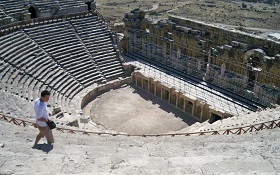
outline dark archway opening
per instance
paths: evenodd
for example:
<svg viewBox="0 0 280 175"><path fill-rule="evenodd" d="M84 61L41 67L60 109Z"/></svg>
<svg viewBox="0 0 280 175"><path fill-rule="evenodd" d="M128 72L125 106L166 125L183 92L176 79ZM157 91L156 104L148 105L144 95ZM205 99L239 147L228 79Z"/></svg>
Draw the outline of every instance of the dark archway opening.
<svg viewBox="0 0 280 175"><path fill-rule="evenodd" d="M254 84L256 77L256 72L252 70L249 70L248 74L249 78L248 80L247 89L252 90L253 90L254 86Z"/></svg>
<svg viewBox="0 0 280 175"><path fill-rule="evenodd" d="M37 18L37 16L36 9L34 7L30 7L28 10L31 14L31 19L36 18Z"/></svg>
<svg viewBox="0 0 280 175"><path fill-rule="evenodd" d="M219 120L221 120L221 117L220 116L215 114L211 114L211 116L208 122L211 124Z"/></svg>
<svg viewBox="0 0 280 175"><path fill-rule="evenodd" d="M91 11L92 10L91 6L92 2L86 2L84 3L88 5L88 11Z"/></svg>
<svg viewBox="0 0 280 175"><path fill-rule="evenodd" d="M169 91L163 89L162 95L162 99L165 100L169 101Z"/></svg>
<svg viewBox="0 0 280 175"><path fill-rule="evenodd" d="M185 109L186 111L187 112L191 114L192 114L193 104L192 102L188 102L186 105Z"/></svg>

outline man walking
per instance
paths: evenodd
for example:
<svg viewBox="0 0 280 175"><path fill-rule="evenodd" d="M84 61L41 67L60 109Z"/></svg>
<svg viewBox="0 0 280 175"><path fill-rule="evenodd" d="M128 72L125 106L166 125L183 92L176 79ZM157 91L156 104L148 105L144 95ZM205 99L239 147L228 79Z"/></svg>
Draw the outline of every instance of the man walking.
<svg viewBox="0 0 280 175"><path fill-rule="evenodd" d="M47 143L50 144L54 143L54 140L53 135L51 130L48 126L46 122L51 119L49 116L47 109L47 105L44 103L47 102L49 100L50 96L50 92L46 90L45 89L42 93L41 91L41 97L36 99L34 103L34 108L36 116L36 124L39 130L39 134L36 137L35 142L35 146L39 142L41 138L45 136L47 140Z"/></svg>

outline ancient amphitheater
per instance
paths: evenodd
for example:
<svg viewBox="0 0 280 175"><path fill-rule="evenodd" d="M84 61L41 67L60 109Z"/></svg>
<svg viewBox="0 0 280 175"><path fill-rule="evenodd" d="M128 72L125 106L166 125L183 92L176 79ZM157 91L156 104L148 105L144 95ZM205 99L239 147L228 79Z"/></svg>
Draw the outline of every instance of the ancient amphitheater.
<svg viewBox="0 0 280 175"><path fill-rule="evenodd" d="M145 16L145 11L136 9L124 15L124 26L115 27L96 10L96 3L92 0L65 0L49 1L27 0L0 0L0 7L0 134L0 174L134 174L259 174L280 174L280 129L280 41L274 38L265 38L240 31L172 15L167 20L153 21ZM58 127L53 131L55 138L55 145L47 145L43 139L38 145L33 146L37 130L34 123L33 101L37 98L41 91L48 89L52 95L47 107Z"/></svg>

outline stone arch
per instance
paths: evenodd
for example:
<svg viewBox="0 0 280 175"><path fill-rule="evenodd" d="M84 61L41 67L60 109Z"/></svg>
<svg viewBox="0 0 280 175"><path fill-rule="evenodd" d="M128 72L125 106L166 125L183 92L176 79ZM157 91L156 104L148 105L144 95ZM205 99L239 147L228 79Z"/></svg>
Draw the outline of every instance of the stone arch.
<svg viewBox="0 0 280 175"><path fill-rule="evenodd" d="M245 62L249 62L248 61L253 54L254 54L254 50L250 50L246 52L244 56L244 58Z"/></svg>
<svg viewBox="0 0 280 175"><path fill-rule="evenodd" d="M187 101L185 109L185 111L192 114L193 107L193 103L189 101Z"/></svg>
<svg viewBox="0 0 280 175"><path fill-rule="evenodd" d="M244 62L247 63L251 63L253 67L261 67L261 63L263 60L264 56L266 56L266 54L263 50L259 49L253 49L248 51L247 51L244 56Z"/></svg>
<svg viewBox="0 0 280 175"><path fill-rule="evenodd" d="M250 58L249 62L253 64L251 65L254 67L260 67L261 65L261 60L258 56L254 55Z"/></svg>
<svg viewBox="0 0 280 175"><path fill-rule="evenodd" d="M31 6L28 8L28 10L31 15L31 19L36 18L37 18L37 9Z"/></svg>

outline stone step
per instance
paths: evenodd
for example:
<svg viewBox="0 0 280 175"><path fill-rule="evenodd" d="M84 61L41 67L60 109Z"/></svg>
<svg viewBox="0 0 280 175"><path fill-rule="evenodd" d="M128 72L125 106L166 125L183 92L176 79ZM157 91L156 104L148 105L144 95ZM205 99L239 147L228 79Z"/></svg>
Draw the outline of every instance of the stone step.
<svg viewBox="0 0 280 175"><path fill-rule="evenodd" d="M277 148L278 143L277 140L272 138L279 138L279 129L262 131L257 134L255 133L236 136L211 136L187 137L183 136L169 137L159 137L147 138L139 137L109 136L89 136L78 134L60 133L54 130L55 143L53 147L46 145L43 139L35 149L32 149L37 130L30 127L23 128L0 121L0 127L5 129L0 131L0 140L4 140L5 147L1 149L1 158L0 156L1 168L0 173L8 173L17 172L33 174L37 172L44 173L75 174L96 173L103 172L103 174L126 174L130 172L137 174L160 174L166 175L173 174L245 174L257 172L260 174L278 174L280 166L277 157L280 154ZM44 160L44 164L38 163ZM44 151L49 151L47 155Z"/></svg>

